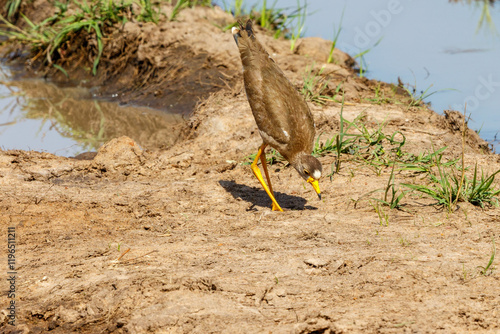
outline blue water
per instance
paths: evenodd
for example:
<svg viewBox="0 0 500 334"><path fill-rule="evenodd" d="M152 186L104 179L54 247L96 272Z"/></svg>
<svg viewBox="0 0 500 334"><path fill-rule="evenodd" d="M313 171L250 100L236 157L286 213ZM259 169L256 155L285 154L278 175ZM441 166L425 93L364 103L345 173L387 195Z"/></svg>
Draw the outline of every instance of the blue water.
<svg viewBox="0 0 500 334"><path fill-rule="evenodd" d="M315 36L332 40L334 28L340 25L343 11L342 29L337 43L337 47L353 56L365 50L371 49L364 57L367 67L367 77L387 82L397 83L398 77L404 82L416 88L418 94L427 90L426 94L437 92L425 99L437 113L441 113L445 110L452 109L463 112L466 103L467 113L471 115L470 127L479 132L481 137L489 141L493 141L500 128L500 3L493 7L488 6L493 23L498 25L493 29L485 23L478 31L478 25L482 12L483 1L468 3L451 3L446 0L390 0L384 1L362 0L309 0L307 7L308 15L305 22L305 37ZM297 8L297 0L267 0L268 6L273 5L277 8ZM261 7L262 0L245 1L247 8L252 6Z"/></svg>

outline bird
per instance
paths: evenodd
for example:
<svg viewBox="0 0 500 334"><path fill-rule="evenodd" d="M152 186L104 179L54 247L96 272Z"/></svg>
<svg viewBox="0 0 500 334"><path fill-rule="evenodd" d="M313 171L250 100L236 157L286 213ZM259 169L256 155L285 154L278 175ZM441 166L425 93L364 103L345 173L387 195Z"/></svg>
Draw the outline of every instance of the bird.
<svg viewBox="0 0 500 334"><path fill-rule="evenodd" d="M283 211L275 198L267 167L265 152L267 146L274 148L292 165L303 179L312 185L321 201L321 194L319 183L322 173L322 166L319 160L311 155L314 146L315 126L312 114L305 100L256 38L251 19L244 24L240 21L231 30L239 51L243 69L243 77L246 94L263 142L251 166L252 171L272 201L272 211ZM267 186L257 165L260 158L267 181Z"/></svg>

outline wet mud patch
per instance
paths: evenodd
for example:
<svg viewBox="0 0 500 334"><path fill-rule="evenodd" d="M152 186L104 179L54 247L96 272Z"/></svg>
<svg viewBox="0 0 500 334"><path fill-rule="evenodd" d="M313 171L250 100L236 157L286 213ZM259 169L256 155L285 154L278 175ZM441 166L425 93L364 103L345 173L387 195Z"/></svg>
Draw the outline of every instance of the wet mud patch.
<svg viewBox="0 0 500 334"><path fill-rule="evenodd" d="M95 90L99 96L117 101L122 105L129 104L138 104L165 111L185 115L192 115L196 105L210 94L233 84L235 73L225 69L225 65L214 64L212 58L206 53L197 53L187 46L171 46L160 64L153 64L149 58L144 58L139 54L137 59L123 59L116 62L125 64L123 68L111 69L105 74L106 78L103 84ZM106 82L114 83L110 85ZM130 80L131 76L134 80Z"/></svg>

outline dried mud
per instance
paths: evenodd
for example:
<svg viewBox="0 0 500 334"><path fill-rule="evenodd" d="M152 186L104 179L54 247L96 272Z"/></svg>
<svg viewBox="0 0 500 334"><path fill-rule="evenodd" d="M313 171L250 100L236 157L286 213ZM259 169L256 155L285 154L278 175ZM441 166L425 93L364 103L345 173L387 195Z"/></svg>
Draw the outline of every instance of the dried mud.
<svg viewBox="0 0 500 334"><path fill-rule="evenodd" d="M242 159L257 150L261 141L242 87L238 54L231 36L210 24L211 16L232 20L218 9L196 8L182 11L178 22L160 24L151 31L138 49L150 47L149 55L162 55L161 39L178 39L211 59L211 68L222 68L221 86L203 91L185 130L183 139L167 150L141 148L141 143L128 137L115 138L102 147L92 160L77 160L31 151L0 151L0 227L4 236L8 226L17 227L17 327L8 326L5 308L1 312L0 333L148 333L494 333L500 330L500 277L497 270L487 277L479 274L478 266L485 266L491 255L493 238L500 239L500 210L481 209L462 202L452 214L433 205L428 199L414 195L405 198L403 210L387 210L388 225L382 223L365 194L386 187L391 169L383 169L379 176L369 165L346 159L339 174L320 180L323 196L321 202L293 169L277 163L269 168L277 199L286 212L271 212L269 199ZM448 145L446 159L461 157L461 115L451 111L441 116L426 108L408 108L403 104L364 104L380 83L357 78L349 67L349 58L338 52L339 63L326 65L325 72L334 87L344 81L347 99L343 117L352 120L364 112L364 123L372 129L385 120L387 134L399 130L406 136L405 151L416 153ZM258 36L290 79L300 87L305 66L324 61L325 53L318 52L325 41L305 39L296 54L289 51L287 41L276 41L262 33ZM467 132L465 160L470 167L476 162L488 173L500 168L499 156L488 153L484 142L472 131ZM311 106L321 138L330 138L338 132L340 105ZM396 172L396 182L425 182L420 176L405 172ZM326 172L335 159L333 154L320 158ZM1 293L0 305L8 305L7 294ZM144 86L145 92L162 87L160 79L158 86ZM6 280L2 280L1 291L8 291Z"/></svg>

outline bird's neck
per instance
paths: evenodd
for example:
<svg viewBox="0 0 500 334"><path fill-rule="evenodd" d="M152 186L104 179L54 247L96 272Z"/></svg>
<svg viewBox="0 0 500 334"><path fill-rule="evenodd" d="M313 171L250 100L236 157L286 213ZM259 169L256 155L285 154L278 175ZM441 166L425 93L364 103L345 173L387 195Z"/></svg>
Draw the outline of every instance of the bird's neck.
<svg viewBox="0 0 500 334"><path fill-rule="evenodd" d="M289 162L296 170L300 172L299 168L302 158L307 155L305 152L299 152L292 155L285 157Z"/></svg>

